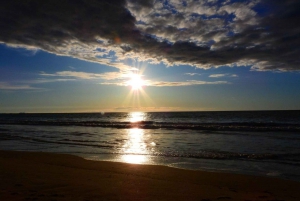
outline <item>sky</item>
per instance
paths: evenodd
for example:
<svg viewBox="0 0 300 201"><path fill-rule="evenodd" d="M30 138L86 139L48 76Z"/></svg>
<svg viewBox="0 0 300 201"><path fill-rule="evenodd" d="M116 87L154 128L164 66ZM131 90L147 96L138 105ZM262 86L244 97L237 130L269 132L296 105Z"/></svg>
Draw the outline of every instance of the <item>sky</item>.
<svg viewBox="0 0 300 201"><path fill-rule="evenodd" d="M112 112L135 111L211 111L246 110L300 110L300 2L295 0L142 0L28 0L26 1L1 1L0 11L0 113L29 112Z"/></svg>

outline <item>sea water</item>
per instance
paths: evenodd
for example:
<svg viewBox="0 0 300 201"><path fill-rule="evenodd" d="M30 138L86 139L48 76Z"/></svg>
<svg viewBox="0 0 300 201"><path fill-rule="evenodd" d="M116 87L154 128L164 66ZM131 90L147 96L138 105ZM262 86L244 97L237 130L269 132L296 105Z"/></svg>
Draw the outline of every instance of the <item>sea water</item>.
<svg viewBox="0 0 300 201"><path fill-rule="evenodd" d="M92 160L104 160L131 163L161 165L187 169L238 173L244 174L268 176L300 181L300 111L245 111L241 112L149 112L109 113L29 114L0 114L0 150L38 151L73 154Z"/></svg>

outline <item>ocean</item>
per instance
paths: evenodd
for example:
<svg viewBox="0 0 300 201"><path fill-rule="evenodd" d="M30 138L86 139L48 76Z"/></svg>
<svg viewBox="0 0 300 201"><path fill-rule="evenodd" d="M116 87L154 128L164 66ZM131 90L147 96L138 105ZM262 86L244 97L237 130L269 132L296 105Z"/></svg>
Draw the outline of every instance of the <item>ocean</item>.
<svg viewBox="0 0 300 201"><path fill-rule="evenodd" d="M232 112L141 112L119 113L71 113L49 114L0 114L0 150L36 151L73 154L91 160L99 160L143 164L163 165L178 168L219 172L230 172L239 174L258 175L300 181L300 111L236 111Z"/></svg>

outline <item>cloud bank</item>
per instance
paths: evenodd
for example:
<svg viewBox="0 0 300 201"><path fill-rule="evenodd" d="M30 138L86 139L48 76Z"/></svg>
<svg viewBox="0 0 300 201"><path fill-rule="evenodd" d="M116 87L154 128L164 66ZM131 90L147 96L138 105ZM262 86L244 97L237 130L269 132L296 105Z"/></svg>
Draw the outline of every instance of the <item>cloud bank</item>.
<svg viewBox="0 0 300 201"><path fill-rule="evenodd" d="M225 1L215 0L173 0L163 1L145 0L141 1L135 0L57 0L31 0L27 1L2 1L0 9L0 42L14 47L24 47L28 49L41 49L59 55L65 55L118 68L123 71L131 68L123 64L126 59L131 58L142 60L147 60L154 63L162 62L167 65L189 65L201 68L208 68L222 66L252 66L253 70L265 71L267 70L286 71L300 70L300 28L300 14L299 10L300 4L299 0L267 0L241 1L229 0Z"/></svg>

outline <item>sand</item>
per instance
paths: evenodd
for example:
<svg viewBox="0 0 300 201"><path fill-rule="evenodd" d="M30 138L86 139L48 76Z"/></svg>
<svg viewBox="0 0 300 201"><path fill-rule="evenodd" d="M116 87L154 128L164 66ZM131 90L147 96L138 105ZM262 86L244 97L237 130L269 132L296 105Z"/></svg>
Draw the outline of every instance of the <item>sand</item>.
<svg viewBox="0 0 300 201"><path fill-rule="evenodd" d="M89 161L76 156L60 154L6 151L0 151L0 201L27 200L42 200L53 201L68 200L72 201L79 200L85 201L100 200L185 200L210 201L239 200L246 201L277 201L281 200L290 201L300 201L300 182L290 181L272 178L252 176L233 174L186 170L154 165L141 165L99 161Z"/></svg>

